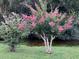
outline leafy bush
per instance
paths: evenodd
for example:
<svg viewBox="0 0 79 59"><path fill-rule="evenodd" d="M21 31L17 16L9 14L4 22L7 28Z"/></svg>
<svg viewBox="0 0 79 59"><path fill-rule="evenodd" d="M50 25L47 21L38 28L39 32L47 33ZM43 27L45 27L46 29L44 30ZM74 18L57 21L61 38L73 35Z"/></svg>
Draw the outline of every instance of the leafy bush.
<svg viewBox="0 0 79 59"><path fill-rule="evenodd" d="M2 23L2 25L0 25L0 36L1 36L1 38L5 39L5 42L9 43L10 46L11 48L11 51L14 51L14 48L13 47L15 47L19 43L23 37L27 36L27 34L29 34L29 29L27 28L25 30L23 30L25 25L24 24L21 24L21 20L23 19L20 17L20 15L14 13L9 14L8 16L5 15L3 16L5 20L5 22L1 22ZM13 49L13 50L12 49Z"/></svg>

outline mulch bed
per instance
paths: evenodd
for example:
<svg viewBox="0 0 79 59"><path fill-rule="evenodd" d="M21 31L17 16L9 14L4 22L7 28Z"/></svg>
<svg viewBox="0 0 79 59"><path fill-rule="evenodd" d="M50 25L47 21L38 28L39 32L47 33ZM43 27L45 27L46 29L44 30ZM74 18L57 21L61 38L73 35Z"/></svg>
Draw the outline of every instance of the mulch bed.
<svg viewBox="0 0 79 59"><path fill-rule="evenodd" d="M61 45L72 46L79 45L79 40L54 40L53 43L53 45ZM29 42L29 45L34 46L44 46L44 45L43 41L34 41L36 42L32 41L34 42Z"/></svg>

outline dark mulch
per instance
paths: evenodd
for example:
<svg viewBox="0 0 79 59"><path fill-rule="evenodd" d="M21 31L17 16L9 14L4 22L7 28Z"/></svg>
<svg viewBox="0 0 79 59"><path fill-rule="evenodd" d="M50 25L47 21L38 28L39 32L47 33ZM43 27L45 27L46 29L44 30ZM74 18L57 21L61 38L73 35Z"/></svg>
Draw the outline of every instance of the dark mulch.
<svg viewBox="0 0 79 59"><path fill-rule="evenodd" d="M79 40L54 40L53 43L53 45L57 46L61 45L64 46L62 45L69 46L75 46L79 45ZM32 41L34 42L29 42L29 45L34 46L43 46L44 45L43 41L34 41L36 42Z"/></svg>

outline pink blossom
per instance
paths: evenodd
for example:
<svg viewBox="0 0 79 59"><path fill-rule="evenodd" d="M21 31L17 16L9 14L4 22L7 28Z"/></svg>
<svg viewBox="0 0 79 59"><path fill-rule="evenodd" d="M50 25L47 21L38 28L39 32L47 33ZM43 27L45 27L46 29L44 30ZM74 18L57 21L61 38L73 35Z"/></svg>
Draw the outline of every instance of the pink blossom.
<svg viewBox="0 0 79 59"><path fill-rule="evenodd" d="M31 20L31 16L29 16L22 14L22 17L24 21L28 21Z"/></svg>
<svg viewBox="0 0 79 59"><path fill-rule="evenodd" d="M72 20L68 20L68 21L64 26L65 31L67 29L73 28L72 27L72 22L73 24Z"/></svg>
<svg viewBox="0 0 79 59"><path fill-rule="evenodd" d="M28 16L23 14L22 15L23 19L28 19Z"/></svg>
<svg viewBox="0 0 79 59"><path fill-rule="evenodd" d="M70 16L68 19L68 20L72 20L72 22L75 18L75 16Z"/></svg>
<svg viewBox="0 0 79 59"><path fill-rule="evenodd" d="M45 15L45 18L49 17L51 15L49 13L45 12L44 11Z"/></svg>
<svg viewBox="0 0 79 59"><path fill-rule="evenodd" d="M72 24L73 23L72 20L70 20L66 23L68 24Z"/></svg>
<svg viewBox="0 0 79 59"><path fill-rule="evenodd" d="M68 19L68 22L71 23L74 21L75 17L74 16L70 16Z"/></svg>
<svg viewBox="0 0 79 59"><path fill-rule="evenodd" d="M48 23L50 24L49 25L52 27L56 24L52 21Z"/></svg>
<svg viewBox="0 0 79 59"><path fill-rule="evenodd" d="M30 15L30 18L32 22L36 21L36 16L32 15L31 17Z"/></svg>
<svg viewBox="0 0 79 59"><path fill-rule="evenodd" d="M60 16L62 14L59 14L57 7L54 12L51 14L54 16Z"/></svg>
<svg viewBox="0 0 79 59"><path fill-rule="evenodd" d="M63 26L59 26L58 29L59 32L63 32L64 30Z"/></svg>
<svg viewBox="0 0 79 59"><path fill-rule="evenodd" d="M29 16L22 14L22 16L24 20L28 20L35 21L36 20L36 16L33 15Z"/></svg>
<svg viewBox="0 0 79 59"><path fill-rule="evenodd" d="M54 13L51 15L56 16L60 17L59 16L61 15L58 13Z"/></svg>
<svg viewBox="0 0 79 59"><path fill-rule="evenodd" d="M52 20L54 16L54 14L52 13L50 13L49 16Z"/></svg>
<svg viewBox="0 0 79 59"><path fill-rule="evenodd" d="M42 24L45 22L45 19L43 15L39 20L39 23Z"/></svg>
<svg viewBox="0 0 79 59"><path fill-rule="evenodd" d="M36 23L34 22L32 22L31 27L31 29L34 29L36 27Z"/></svg>
<svg viewBox="0 0 79 59"><path fill-rule="evenodd" d="M53 13L56 14L58 14L58 9L56 8Z"/></svg>
<svg viewBox="0 0 79 59"><path fill-rule="evenodd" d="M56 16L59 17L62 15L58 13L58 10L54 10L56 11L50 13L49 16L51 19Z"/></svg>
<svg viewBox="0 0 79 59"><path fill-rule="evenodd" d="M25 24L21 23L19 24L17 24L18 29L21 31L23 31L25 28Z"/></svg>
<svg viewBox="0 0 79 59"><path fill-rule="evenodd" d="M24 20L28 20L29 18L29 20L33 17L26 15L22 14L22 16Z"/></svg>
<svg viewBox="0 0 79 59"><path fill-rule="evenodd" d="M64 26L64 28L65 30L70 29L72 28L72 24L70 24L66 23Z"/></svg>

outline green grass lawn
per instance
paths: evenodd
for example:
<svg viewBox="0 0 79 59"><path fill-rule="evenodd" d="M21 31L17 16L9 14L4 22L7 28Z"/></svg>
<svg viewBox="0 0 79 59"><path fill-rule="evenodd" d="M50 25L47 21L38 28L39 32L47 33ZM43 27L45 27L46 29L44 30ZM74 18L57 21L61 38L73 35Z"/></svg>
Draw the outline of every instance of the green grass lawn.
<svg viewBox="0 0 79 59"><path fill-rule="evenodd" d="M4 44L0 44L0 59L79 59L79 47L77 46L71 46L73 47L65 46L54 46L53 51L55 51L51 54L45 54L44 49L44 47L37 47L35 46L31 47L23 45L22 45L18 47L17 46L17 51L15 52L9 52L8 50L8 46Z"/></svg>

